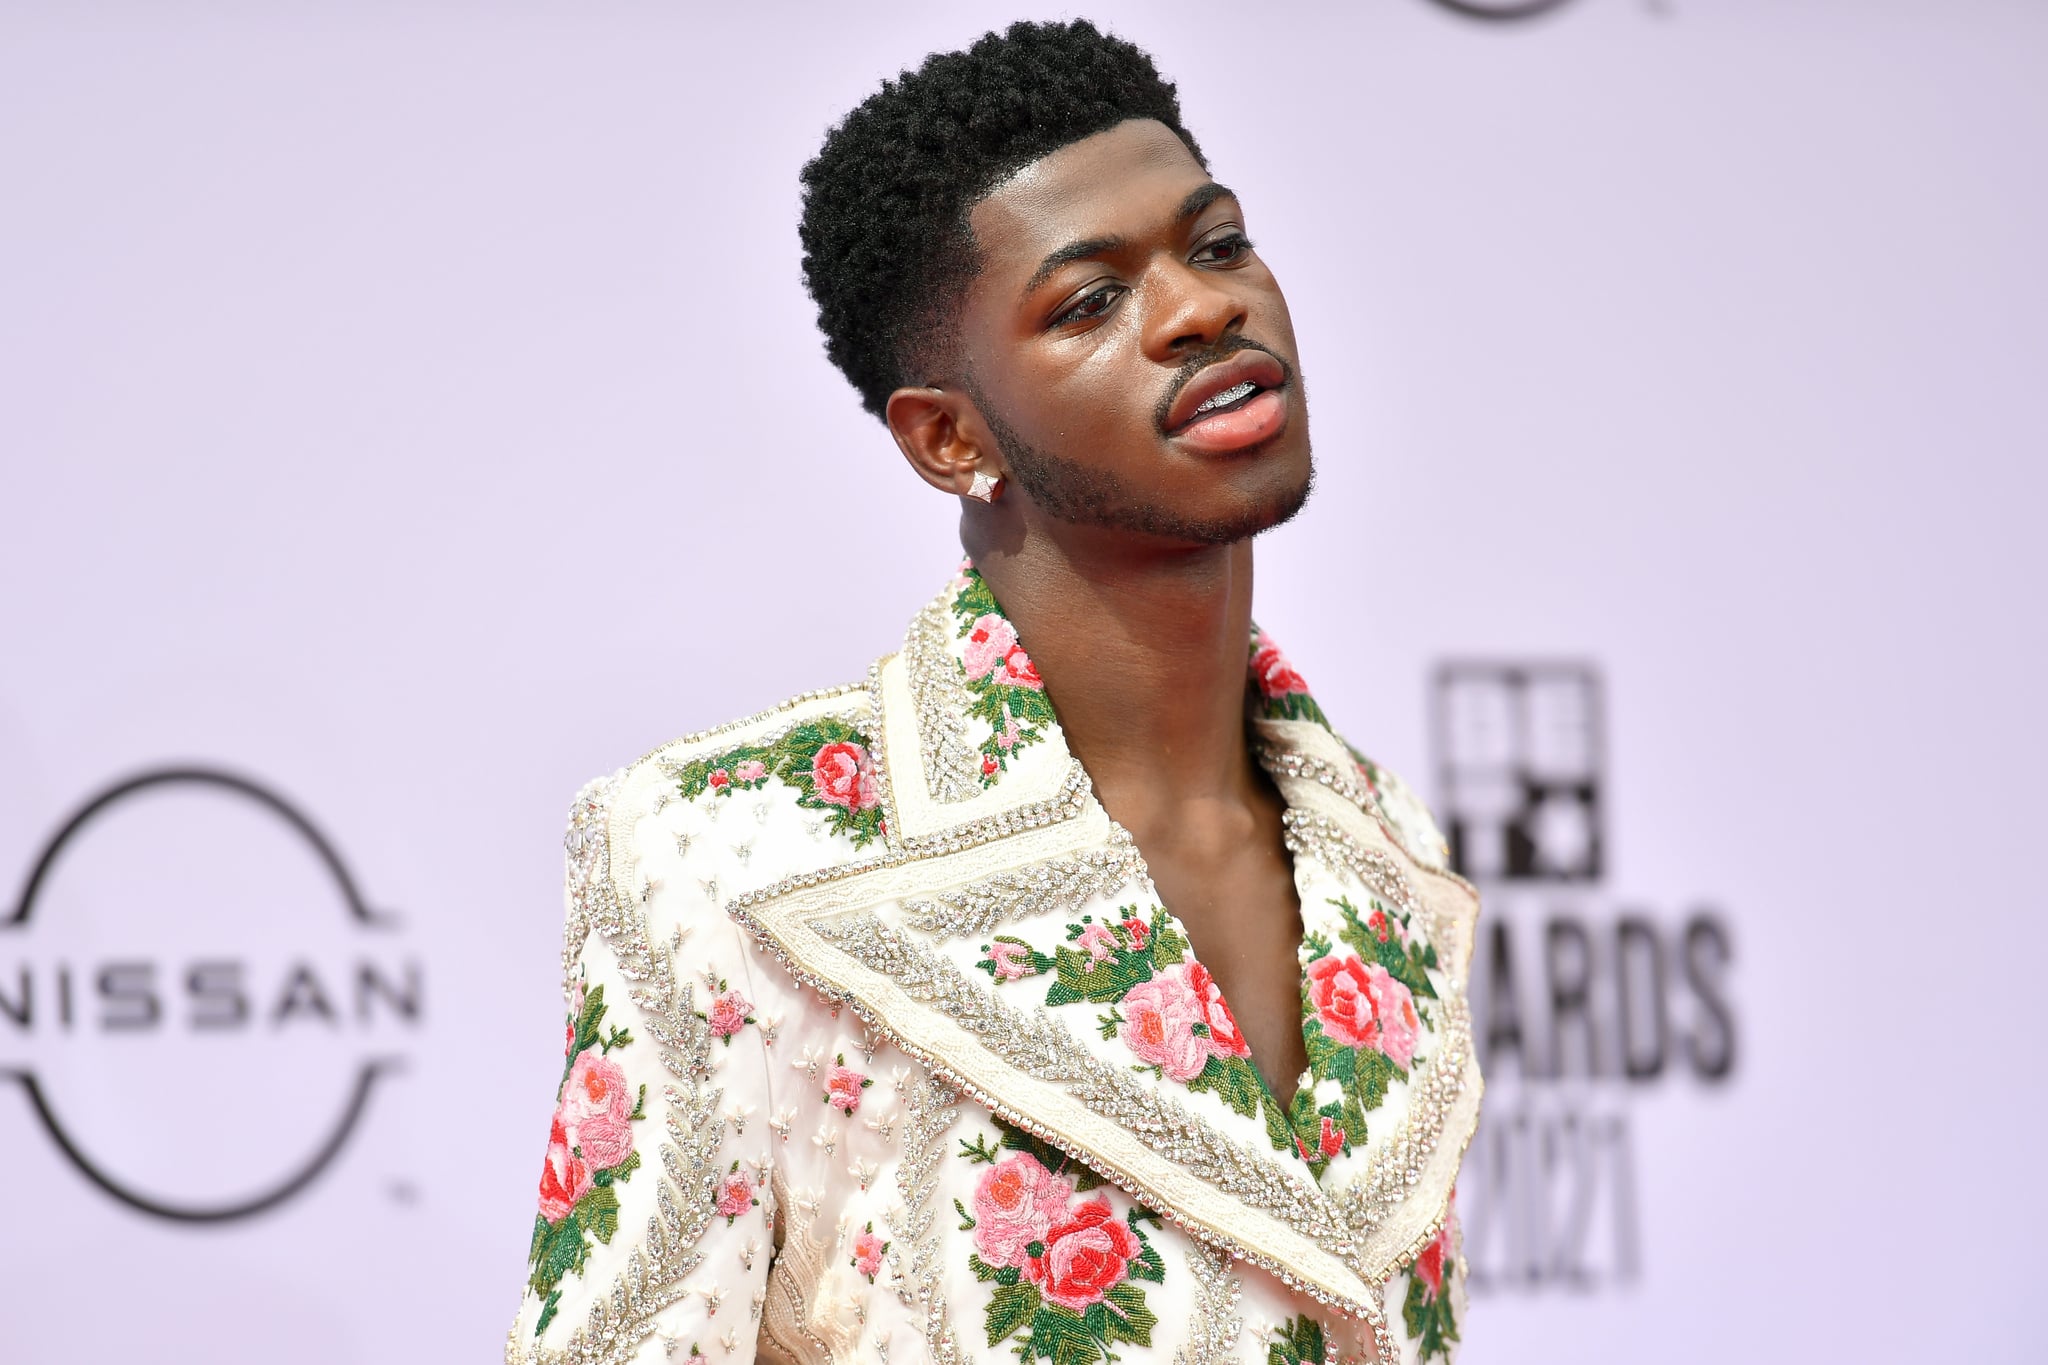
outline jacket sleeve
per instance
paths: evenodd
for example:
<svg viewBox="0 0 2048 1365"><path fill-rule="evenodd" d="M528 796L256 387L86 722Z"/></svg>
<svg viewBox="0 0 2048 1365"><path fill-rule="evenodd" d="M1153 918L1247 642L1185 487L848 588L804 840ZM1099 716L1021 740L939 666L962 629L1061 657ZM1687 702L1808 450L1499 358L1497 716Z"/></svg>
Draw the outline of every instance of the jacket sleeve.
<svg viewBox="0 0 2048 1365"><path fill-rule="evenodd" d="M765 1048L752 1018L754 995L741 931L704 899L657 895L663 883L687 877L688 861L678 849L641 851L637 835L655 832L652 821L617 805L631 787L622 773L584 787L571 810L567 834L564 1054L540 1172L521 1307L506 1344L507 1365L664 1361L704 1355L741 1365L754 1360L775 1215L767 1152L745 1119L770 1112Z"/></svg>

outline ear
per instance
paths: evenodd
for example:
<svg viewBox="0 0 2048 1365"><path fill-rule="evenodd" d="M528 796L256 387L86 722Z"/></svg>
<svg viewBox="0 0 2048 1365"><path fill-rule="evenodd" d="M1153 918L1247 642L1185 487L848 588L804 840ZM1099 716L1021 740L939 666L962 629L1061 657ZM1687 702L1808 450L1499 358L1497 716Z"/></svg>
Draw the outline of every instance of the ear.
<svg viewBox="0 0 2048 1365"><path fill-rule="evenodd" d="M890 395L884 412L888 426L907 462L930 485L948 494L965 495L977 469L997 478L1004 473L993 444L971 400L962 390L929 386L899 388Z"/></svg>

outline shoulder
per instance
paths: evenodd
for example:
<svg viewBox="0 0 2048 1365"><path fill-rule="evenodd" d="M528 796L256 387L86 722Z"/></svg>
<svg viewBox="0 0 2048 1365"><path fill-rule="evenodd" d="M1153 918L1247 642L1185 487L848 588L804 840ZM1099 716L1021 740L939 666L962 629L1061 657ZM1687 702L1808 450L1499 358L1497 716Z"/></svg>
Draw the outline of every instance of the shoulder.
<svg viewBox="0 0 2048 1365"><path fill-rule="evenodd" d="M800 694L764 711L665 743L579 792L571 811L569 845L573 860L581 843L601 842L603 859L618 895L640 896L648 878L686 869L717 904L785 877L836 865L877 851L886 832L871 694L864 683Z"/></svg>

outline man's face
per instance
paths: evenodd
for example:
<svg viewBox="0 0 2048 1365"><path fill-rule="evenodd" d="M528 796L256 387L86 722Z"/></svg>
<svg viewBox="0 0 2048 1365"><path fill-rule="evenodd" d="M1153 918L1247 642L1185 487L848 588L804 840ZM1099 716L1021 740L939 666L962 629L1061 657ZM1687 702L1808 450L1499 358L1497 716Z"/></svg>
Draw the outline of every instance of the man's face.
<svg viewBox="0 0 2048 1365"><path fill-rule="evenodd" d="M1187 544L1226 544L1283 521L1302 506L1311 479L1307 411L1288 310L1277 281L1246 240L1243 211L1232 193L1214 183L1171 129L1154 120L1132 120L1058 150L1004 181L969 213L982 267L966 293L961 319L962 377L1029 508L1056 522L1140 532Z"/></svg>

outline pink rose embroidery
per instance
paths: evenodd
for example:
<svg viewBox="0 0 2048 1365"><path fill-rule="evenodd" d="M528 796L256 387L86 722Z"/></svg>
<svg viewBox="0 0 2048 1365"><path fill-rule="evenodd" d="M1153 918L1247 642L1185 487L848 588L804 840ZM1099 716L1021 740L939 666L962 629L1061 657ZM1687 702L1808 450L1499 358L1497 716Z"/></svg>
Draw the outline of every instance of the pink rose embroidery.
<svg viewBox="0 0 2048 1365"><path fill-rule="evenodd" d="M1017 645L1017 638L1013 627L1003 617L993 614L984 614L974 621L967 635L964 652L964 666L969 679L982 679L997 669Z"/></svg>
<svg viewBox="0 0 2048 1365"><path fill-rule="evenodd" d="M1089 923L1076 940L1077 947L1087 952L1095 963L1105 962L1119 945L1114 933L1107 925L1100 923Z"/></svg>
<svg viewBox="0 0 2048 1365"><path fill-rule="evenodd" d="M1193 1025L1207 1022L1203 1001L1199 999L1179 968L1130 988L1118 1005L1125 1017L1118 1033L1128 1048L1143 1061L1160 1067L1164 1076L1183 1083L1202 1071L1210 1052L1205 1040L1193 1033Z"/></svg>
<svg viewBox="0 0 2048 1365"><path fill-rule="evenodd" d="M1028 1258L1026 1248L1033 1242L1043 1242L1054 1220L1064 1218L1068 1203L1074 1192L1070 1183L1052 1174L1032 1154L1019 1153L992 1165L979 1176L973 1198L975 1224L973 1236L977 1251L987 1263L998 1268L1024 1265Z"/></svg>
<svg viewBox="0 0 2048 1365"><path fill-rule="evenodd" d="M729 787L731 780L731 774L724 768L718 768L711 771L707 778L708 786L715 791L722 791Z"/></svg>
<svg viewBox="0 0 2048 1365"><path fill-rule="evenodd" d="M1042 678L1028 654L1020 647L1013 645L993 671L993 680L999 683L1039 690L1043 689Z"/></svg>
<svg viewBox="0 0 2048 1365"><path fill-rule="evenodd" d="M851 1264L856 1272L864 1276L872 1283L882 1267L882 1260L890 1244L872 1231L872 1223L863 1231L856 1234L853 1240Z"/></svg>
<svg viewBox="0 0 2048 1365"><path fill-rule="evenodd" d="M733 779L744 784L756 783L766 778L767 770L764 763L755 759L750 759L737 764L733 771Z"/></svg>
<svg viewBox="0 0 2048 1365"><path fill-rule="evenodd" d="M708 1029L715 1035L728 1040L751 1020L751 1004L738 990L729 989L720 993L713 1001L707 1016Z"/></svg>
<svg viewBox="0 0 2048 1365"><path fill-rule="evenodd" d="M557 1119L593 1170L602 1170L618 1165L632 1152L633 1140L629 1119L634 1100L622 1068L593 1049L586 1049L576 1057L565 1085Z"/></svg>
<svg viewBox="0 0 2048 1365"><path fill-rule="evenodd" d="M539 1212L550 1224L558 1223L591 1187L593 1178L589 1164L575 1155L558 1115L552 1123L549 1142L539 1187Z"/></svg>
<svg viewBox="0 0 2048 1365"><path fill-rule="evenodd" d="M820 747L813 761L813 788L819 800L854 811L867 810L877 805L879 798L874 768L868 751L860 745L842 741Z"/></svg>
<svg viewBox="0 0 2048 1365"><path fill-rule="evenodd" d="M1005 727L994 736L997 746L1006 752L1014 748L1021 738L1021 731L1017 720L1005 711Z"/></svg>
<svg viewBox="0 0 2048 1365"><path fill-rule="evenodd" d="M1376 1048L1405 1069L1411 1063L1419 1025L1410 991L1377 963L1368 966L1354 955L1332 955L1316 960L1309 968L1311 1000L1324 1033L1343 1046Z"/></svg>
<svg viewBox="0 0 2048 1365"><path fill-rule="evenodd" d="M1122 928L1129 937L1133 950L1142 950L1145 946L1149 931L1148 927L1143 920L1134 917L1125 919L1122 923Z"/></svg>
<svg viewBox="0 0 2048 1365"><path fill-rule="evenodd" d="M757 1204L754 1182L748 1173L739 1170L736 1161L731 1171L721 1179L716 1189L714 1204L715 1212L726 1217L729 1227L736 1218L745 1214Z"/></svg>
<svg viewBox="0 0 2048 1365"><path fill-rule="evenodd" d="M1381 1031L1380 1049L1403 1070L1410 1066L1418 1040L1419 1020L1410 989L1376 963L1367 970Z"/></svg>
<svg viewBox="0 0 2048 1365"><path fill-rule="evenodd" d="M1294 668L1277 645L1261 633L1250 666L1262 692L1268 699L1307 692L1305 681Z"/></svg>
<svg viewBox="0 0 2048 1365"><path fill-rule="evenodd" d="M1130 1262L1143 1251L1138 1239L1125 1223L1115 1218L1107 1199L1099 1196L1076 1207L1069 1218L1046 1231L1044 1254L1029 1259L1024 1268L1026 1277L1037 1284L1046 1301L1079 1313L1104 1299L1108 1291L1125 1278Z"/></svg>
<svg viewBox="0 0 2048 1365"><path fill-rule="evenodd" d="M1026 945L1014 941L997 940L990 947L991 959L994 966L994 974L998 980L1013 980L1034 974L1035 970L1030 962L1030 951Z"/></svg>
<svg viewBox="0 0 2048 1365"><path fill-rule="evenodd" d="M850 1116L859 1105L863 1090L872 1084L871 1080L858 1071L846 1066L842 1054L836 1058L836 1064L827 1071L826 1079L825 1102Z"/></svg>
<svg viewBox="0 0 2048 1365"><path fill-rule="evenodd" d="M1188 985L1200 1003L1209 1032L1208 1044L1211 1051L1220 1056L1231 1057L1247 1057L1250 1050L1220 989L1207 969L1199 963L1190 962L1185 969Z"/></svg>
<svg viewBox="0 0 2048 1365"><path fill-rule="evenodd" d="M1309 968L1311 1002L1317 1010L1317 1020L1326 1034L1340 1044L1352 1047L1375 1047L1379 1039L1379 1030L1363 962L1353 955L1331 955L1315 960Z"/></svg>

